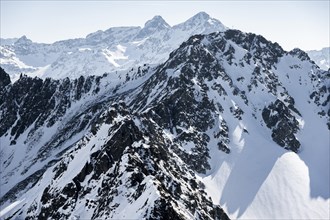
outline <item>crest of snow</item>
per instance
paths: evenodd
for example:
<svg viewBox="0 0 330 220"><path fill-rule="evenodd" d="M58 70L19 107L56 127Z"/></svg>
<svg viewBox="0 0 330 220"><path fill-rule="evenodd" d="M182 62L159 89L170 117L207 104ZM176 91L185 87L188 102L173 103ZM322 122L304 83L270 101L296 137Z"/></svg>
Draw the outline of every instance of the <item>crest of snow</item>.
<svg viewBox="0 0 330 220"><path fill-rule="evenodd" d="M141 40L137 41L132 41L131 44L133 44L137 46L139 46L143 44L149 37L145 38Z"/></svg>
<svg viewBox="0 0 330 220"><path fill-rule="evenodd" d="M88 51L92 51L92 49L90 48L79 48L77 49L81 52Z"/></svg>
<svg viewBox="0 0 330 220"><path fill-rule="evenodd" d="M4 216L4 215L10 211L21 203L24 202L25 199L21 199L23 200L19 200L14 202L6 207L0 211L0 217Z"/></svg>

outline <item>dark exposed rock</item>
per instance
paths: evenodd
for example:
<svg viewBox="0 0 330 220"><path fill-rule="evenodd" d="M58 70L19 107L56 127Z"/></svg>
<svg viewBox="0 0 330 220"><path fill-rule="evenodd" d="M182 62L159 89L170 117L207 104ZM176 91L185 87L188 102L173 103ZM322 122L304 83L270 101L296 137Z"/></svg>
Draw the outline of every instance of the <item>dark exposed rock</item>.
<svg viewBox="0 0 330 220"><path fill-rule="evenodd" d="M158 199L160 200L155 201L155 205L153 211L152 209L151 215L148 219L152 220L169 219L173 220L176 219L181 220L185 219L184 217L175 211L171 203L167 200L163 199Z"/></svg>
<svg viewBox="0 0 330 220"><path fill-rule="evenodd" d="M220 124L219 129L220 130L215 133L214 132L214 137L218 139L219 141L217 145L218 145L219 150L220 150L228 154L229 152L230 154L230 150L228 146L228 145L230 141L229 136L229 129L225 120L223 119L222 119L219 124Z"/></svg>
<svg viewBox="0 0 330 220"><path fill-rule="evenodd" d="M16 139L30 126L35 122L34 126L31 131L32 133L45 124L49 127L53 125L60 117L64 115L66 111L71 105L70 95L73 89L75 100L79 100L82 93L86 93L90 92L92 81L96 80L93 76L86 79L83 76L71 83L68 78L62 81L52 80L48 78L44 80L23 76L0 95L0 104L6 116L0 120L0 136L4 135L12 126L11 135ZM84 123L86 123L90 120L86 118ZM83 124L81 126L85 128L86 124ZM57 101L58 105L54 106Z"/></svg>
<svg viewBox="0 0 330 220"><path fill-rule="evenodd" d="M237 44L242 46L245 49L249 51L253 51L253 55L256 59L260 59L261 60L262 55L265 55L263 64L268 67L273 64L277 62L279 57L283 56L284 52L284 51L277 43L273 43L269 41L268 41L263 37L262 36L249 33L244 33L238 30L235 30L231 29L226 31L224 36L225 38L233 41ZM252 54L248 54L249 57Z"/></svg>
<svg viewBox="0 0 330 220"><path fill-rule="evenodd" d="M298 48L294 48L294 49L288 52L291 55L296 56L301 60L305 61L306 60L310 60L310 59L307 53Z"/></svg>
<svg viewBox="0 0 330 220"><path fill-rule="evenodd" d="M263 119L265 122L268 128L272 129L272 137L274 141L282 147L293 151L298 152L300 146L300 142L296 139L295 135L299 129L299 124L296 118L292 114L289 108L280 100L276 100L275 103L271 103L269 106L264 108L262 114Z"/></svg>
<svg viewBox="0 0 330 220"><path fill-rule="evenodd" d="M11 81L9 76L0 66L0 91L4 89L5 87L11 83ZM0 104L1 106L1 101Z"/></svg>

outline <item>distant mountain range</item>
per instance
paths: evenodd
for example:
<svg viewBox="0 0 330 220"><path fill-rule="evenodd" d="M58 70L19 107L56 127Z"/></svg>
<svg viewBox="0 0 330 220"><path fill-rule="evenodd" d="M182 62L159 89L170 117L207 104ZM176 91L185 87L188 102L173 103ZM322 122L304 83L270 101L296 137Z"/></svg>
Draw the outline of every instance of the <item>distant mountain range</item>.
<svg viewBox="0 0 330 220"><path fill-rule="evenodd" d="M218 31L223 31L227 29L221 22L209 16L208 14L201 12L184 22L172 27L166 23L162 17L157 16L146 22L144 27L114 27L104 31L99 31L89 34L84 38L59 41L52 44L47 44L35 43L28 39L24 36L13 42L13 40L2 40L0 51L0 64L10 75L12 80L17 80L21 72L31 76L38 76L43 78L50 77L56 79L68 77L71 78L77 78L81 75L85 76L92 75L101 75L107 72L129 69L133 67L145 64L158 64L165 61L170 53L191 36L195 34L206 34ZM12 43L9 45L3 45L7 42Z"/></svg>
<svg viewBox="0 0 330 220"><path fill-rule="evenodd" d="M320 50L315 50L307 51L308 54L311 59L314 60L319 67L324 70L328 70L330 67L330 47L326 47Z"/></svg>
<svg viewBox="0 0 330 220"><path fill-rule="evenodd" d="M33 76L38 76L42 78L50 77L56 79L68 77L73 79L77 78L81 75L85 76L92 75L101 75L107 72L127 70L133 67L145 64L158 64L165 61L168 57L169 53L194 34L206 34L218 31L223 31L227 29L221 22L209 16L208 14L201 12L184 22L172 27L160 16L156 16L150 20L146 22L144 27L114 27L104 31L99 31L89 34L84 38L59 41L52 44L35 43L28 39L24 36L20 38L1 39L0 54L0 64L10 75L12 80L17 80L21 73ZM320 68L327 70L329 67L329 48L325 48L320 51L308 51L308 53Z"/></svg>
<svg viewBox="0 0 330 220"><path fill-rule="evenodd" d="M7 39L4 38L0 38L0 46L8 45L12 45L19 39L17 38L5 38Z"/></svg>

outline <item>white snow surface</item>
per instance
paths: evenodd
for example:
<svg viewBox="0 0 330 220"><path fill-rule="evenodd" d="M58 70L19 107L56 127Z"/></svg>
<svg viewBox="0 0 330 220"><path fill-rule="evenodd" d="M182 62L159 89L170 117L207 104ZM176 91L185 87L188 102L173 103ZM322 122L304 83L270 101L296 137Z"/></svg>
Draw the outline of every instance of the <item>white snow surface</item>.
<svg viewBox="0 0 330 220"><path fill-rule="evenodd" d="M251 114L251 108L241 108L245 113L242 122L236 122L228 111L221 115L229 124L229 128L231 139L230 147L231 153L226 155L218 150L216 144L210 146L211 163L211 170L206 174L198 175L205 185L208 193L216 204L220 204L232 219L330 219L330 162L330 135L325 120L318 115L316 106L308 101L308 97L314 86L308 75L302 73L310 69L309 74L313 74L313 68L309 62L302 62L294 57L285 55L273 70L290 95L295 98L295 104L303 117L300 121L301 130L298 134L298 140L302 143L301 150L298 154L284 150L274 143L264 123L257 123ZM272 100L271 95L258 88L247 94L251 106L264 106L264 100ZM235 74L236 77L247 76L249 71L247 67L237 71L237 66L226 65L226 71ZM295 64L300 68L287 68ZM237 86L244 88L244 82ZM239 54L239 49L232 45ZM231 96L232 102L237 98ZM243 132L244 127L249 133Z"/></svg>
<svg viewBox="0 0 330 220"><path fill-rule="evenodd" d="M316 62L316 63L320 68L324 70L328 70L330 67L330 47L326 47L319 50L314 50L306 51L311 59Z"/></svg>

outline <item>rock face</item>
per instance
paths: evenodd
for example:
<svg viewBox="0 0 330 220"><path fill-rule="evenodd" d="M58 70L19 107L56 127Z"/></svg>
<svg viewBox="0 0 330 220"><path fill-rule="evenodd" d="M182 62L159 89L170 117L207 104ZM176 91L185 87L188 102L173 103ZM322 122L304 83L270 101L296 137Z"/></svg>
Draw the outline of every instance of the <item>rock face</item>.
<svg viewBox="0 0 330 220"><path fill-rule="evenodd" d="M6 73L1 67L0 70L0 80L1 78L0 84L0 88L3 88L1 89L6 88L4 87L11 83L9 75L7 74Z"/></svg>
<svg viewBox="0 0 330 220"><path fill-rule="evenodd" d="M263 108L262 116L268 128L272 129L272 137L275 142L279 145L295 152L297 152L301 144L296 138L295 135L299 129L299 124L297 120L291 113L289 108L280 100L276 100L275 103L271 103L268 107Z"/></svg>
<svg viewBox="0 0 330 220"><path fill-rule="evenodd" d="M168 60L162 64L153 67L146 65L131 70L97 76L81 77L75 80L65 79L60 80L31 78L23 75L15 84L8 81L8 75L2 70L0 103L1 179L1 208L15 202L15 206L3 213L1 217L34 219L38 218L65 219L71 218L102 219L229 219L227 213L233 214L233 200L217 202L212 192L239 184L241 190L245 184L231 180L235 174L230 161L250 150L261 141L270 145L253 154L270 155L274 152L292 151L299 154L302 146L309 148L299 137L312 125L302 123L310 117L318 118L322 132L328 132L326 125L329 121L330 80L329 73L321 70L302 53L298 49L287 53L278 44L269 42L260 35L242 33L236 29L204 35L194 35L170 54ZM210 176L215 175L220 163L227 168L213 189L206 179ZM151 26L157 28L169 28L158 17ZM241 191L233 199L246 201L250 196L242 197L245 192ZM245 166L264 166L253 161ZM227 192L223 191L220 197L228 199ZM202 13L194 19L204 19L206 15ZM234 168L239 169L240 164L238 159Z"/></svg>

